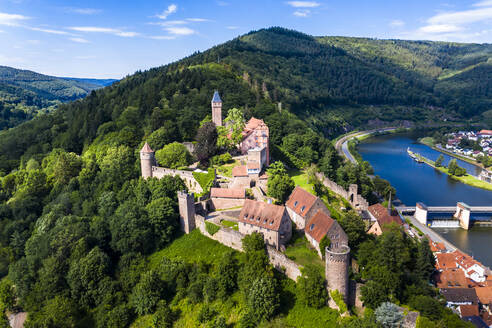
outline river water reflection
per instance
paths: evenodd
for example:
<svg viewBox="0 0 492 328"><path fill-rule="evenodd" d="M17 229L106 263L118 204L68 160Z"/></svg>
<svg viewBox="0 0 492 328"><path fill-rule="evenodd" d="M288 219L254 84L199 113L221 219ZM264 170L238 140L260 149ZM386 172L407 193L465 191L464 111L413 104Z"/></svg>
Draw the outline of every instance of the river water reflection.
<svg viewBox="0 0 492 328"><path fill-rule="evenodd" d="M452 179L446 175L422 163L417 163L408 156L407 151L408 146L411 150L433 160L437 159L440 153L424 145L416 143L416 139L409 135L398 134L374 137L366 140L358 146L358 150L362 157L372 165L376 175L388 180L396 188L398 197L405 205L414 206L418 201L430 206L454 206L459 201L472 205L492 206L492 192L463 184ZM434 229L451 242L464 251L474 255L481 262L492 268L492 228L486 228L477 226L468 231L460 229ZM458 160L458 165L466 168L468 172L476 175L479 171L474 165ZM444 155L445 159L444 164L446 165L452 157Z"/></svg>

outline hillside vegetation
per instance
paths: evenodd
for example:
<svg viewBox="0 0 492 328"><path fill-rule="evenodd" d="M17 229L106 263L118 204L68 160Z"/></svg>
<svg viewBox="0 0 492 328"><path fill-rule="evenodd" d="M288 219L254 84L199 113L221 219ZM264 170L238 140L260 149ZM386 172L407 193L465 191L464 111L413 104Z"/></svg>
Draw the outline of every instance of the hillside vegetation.
<svg viewBox="0 0 492 328"><path fill-rule="evenodd" d="M115 80L108 79L104 80L92 79L62 78L48 76L30 71L15 69L10 67L0 66L0 130L15 126L26 120L30 119L40 112L47 112L53 110L59 103L75 100L84 97L93 90L112 84Z"/></svg>
<svg viewBox="0 0 492 328"><path fill-rule="evenodd" d="M156 152L173 142L196 141L199 129L217 137L215 126L207 120L213 91L220 90L224 115L232 108L241 109L246 119L253 117L263 119L269 128L271 156L300 171L314 164L329 178L345 188L356 183L362 195L373 204L377 195L396 194L388 182L377 177L373 181L367 176L374 173L368 163L352 164L343 162L328 139L353 126L363 126L373 119L389 122L407 119L423 121L446 115L452 118L478 117L482 111L479 107L470 115L455 108L440 108L444 99L433 90L438 77L420 78L421 74L397 65L374 65L342 48L298 32L273 28L251 33L169 65L134 74L113 85L92 92L83 99L60 105L58 109L0 133L0 309L29 311L26 327L167 327L174 326L253 327L318 326L379 327L370 311L364 318L341 318L337 312L325 306L328 297L321 271L306 266L306 275L296 284L277 274L269 264L261 236L247 237L243 255L231 252L197 233L182 237L179 233L177 191L187 189L180 178L167 176L159 180L141 178L138 151L146 140ZM403 234L397 227L377 238L366 235L364 223L355 212L329 207L349 236L349 244L362 269L353 277L359 281L370 279L364 292L364 302L374 310L387 301L411 305L435 322L443 319L442 326L461 327L467 326L439 303L428 283L434 265L427 241L417 242ZM322 195L333 205L332 198L319 183L309 181L315 193ZM456 73L451 79L470 77ZM0 315L0 326L5 323L5 316Z"/></svg>

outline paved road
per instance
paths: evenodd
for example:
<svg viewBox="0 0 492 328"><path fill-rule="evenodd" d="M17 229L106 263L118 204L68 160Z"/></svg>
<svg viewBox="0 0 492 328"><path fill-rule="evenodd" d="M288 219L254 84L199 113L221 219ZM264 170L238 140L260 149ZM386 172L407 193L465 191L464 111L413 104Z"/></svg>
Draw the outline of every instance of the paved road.
<svg viewBox="0 0 492 328"><path fill-rule="evenodd" d="M434 242L439 242L444 244L447 250L451 251L451 252L456 250L458 248L448 241L442 237L430 228L426 226L423 225L412 216L405 216L405 218L409 218L413 225L417 227Z"/></svg>
<svg viewBox="0 0 492 328"><path fill-rule="evenodd" d="M335 147L336 149L339 153L341 155L351 162L355 164L357 161L350 152L348 148L348 141L354 138L366 136L372 134L376 132L385 132L394 130L397 128L391 127L390 128L376 129L364 131L355 132L341 138L336 142Z"/></svg>

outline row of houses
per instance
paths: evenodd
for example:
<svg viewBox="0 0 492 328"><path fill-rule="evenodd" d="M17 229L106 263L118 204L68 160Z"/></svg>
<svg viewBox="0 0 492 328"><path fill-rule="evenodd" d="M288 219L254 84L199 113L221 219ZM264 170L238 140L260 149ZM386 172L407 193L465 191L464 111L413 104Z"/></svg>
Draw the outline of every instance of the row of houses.
<svg viewBox="0 0 492 328"><path fill-rule="evenodd" d="M492 326L492 277L490 274L489 269L470 256L457 250L451 252L447 250L444 244L430 241L430 247L434 254L436 260L435 265L436 271L433 277L434 282L445 299L448 307L454 310L463 319L471 322L478 327L488 327Z"/></svg>

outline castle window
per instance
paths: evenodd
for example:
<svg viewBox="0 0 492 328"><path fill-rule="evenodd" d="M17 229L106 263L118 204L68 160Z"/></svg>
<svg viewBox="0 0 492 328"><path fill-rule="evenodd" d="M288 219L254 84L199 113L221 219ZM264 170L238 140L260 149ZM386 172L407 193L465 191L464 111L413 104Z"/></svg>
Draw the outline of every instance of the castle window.
<svg viewBox="0 0 492 328"><path fill-rule="evenodd" d="M270 225L273 225L274 221L272 221L274 220L270 221Z"/></svg>
<svg viewBox="0 0 492 328"><path fill-rule="evenodd" d="M311 224L310 228L311 232L314 228L314 224Z"/></svg>
<svg viewBox="0 0 492 328"><path fill-rule="evenodd" d="M294 206L295 208L297 206L298 202L299 201L295 201Z"/></svg>
<svg viewBox="0 0 492 328"><path fill-rule="evenodd" d="M267 223L267 219L265 219L264 221L265 225Z"/></svg>
<svg viewBox="0 0 492 328"><path fill-rule="evenodd" d="M301 212L303 212L305 208L305 206L302 206L301 208Z"/></svg>

